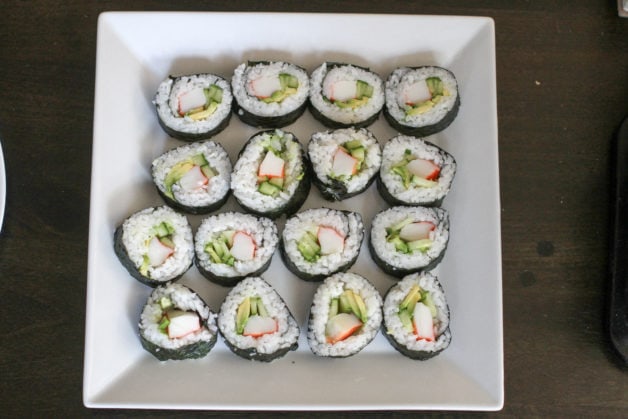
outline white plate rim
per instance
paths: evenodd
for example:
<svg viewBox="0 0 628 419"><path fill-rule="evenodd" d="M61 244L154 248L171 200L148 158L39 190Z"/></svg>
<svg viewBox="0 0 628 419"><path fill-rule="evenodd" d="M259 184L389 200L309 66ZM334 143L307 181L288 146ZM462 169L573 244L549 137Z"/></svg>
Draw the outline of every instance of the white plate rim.
<svg viewBox="0 0 628 419"><path fill-rule="evenodd" d="M89 349L93 344L94 325L90 320L94 307L94 296L89 293L92 286L94 270L92 252L96 247L96 238L92 233L97 232L98 211L92 207L90 211L90 254L88 278L88 290L86 324L86 348L84 382L84 403L91 407L140 407L209 409L295 409L299 410L308 409L324 410L329 409L437 409L468 410L499 410L503 405L503 345L501 307L501 253L494 254L499 275L496 279L495 302L499 309L495 316L496 327L499 331L499 341L496 345L499 359L495 360L500 366L498 375L495 379L499 387L494 401L476 404L436 403L427 405L372 403L345 404L322 403L318 404L280 403L265 405L252 405L227 403L223 404L218 402L194 404L195 403L167 404L128 401L100 400L89 390L95 377L89 376L94 359ZM493 75L490 108L494 115L494 119L488 121L495 136L495 144L492 151L491 161L497 171L497 136L494 49L494 24L491 18L444 16L415 16L421 19L469 19L483 22L488 27L489 35L492 40L490 61L488 64ZM179 13L109 12L101 15L99 19L99 37L103 20L108 19L112 21L123 16L141 19L160 15L175 19L179 16L189 15L189 13ZM490 203L491 209L499 208L499 185L497 177L490 186L494 194ZM499 217L489 239L501 251ZM241 13L203 13L208 16L217 16L235 19L253 14ZM265 17L279 18L304 16L304 14L263 13ZM320 19L337 18L339 15L327 14L316 14ZM93 177L92 182L92 204L94 201L94 194L99 188ZM403 18L397 15L380 15L384 19ZM379 15L351 15L359 19L367 16L371 18ZM97 86L99 72L103 69L97 64ZM97 163L98 157L95 152L92 163ZM97 110L95 106L95 120Z"/></svg>

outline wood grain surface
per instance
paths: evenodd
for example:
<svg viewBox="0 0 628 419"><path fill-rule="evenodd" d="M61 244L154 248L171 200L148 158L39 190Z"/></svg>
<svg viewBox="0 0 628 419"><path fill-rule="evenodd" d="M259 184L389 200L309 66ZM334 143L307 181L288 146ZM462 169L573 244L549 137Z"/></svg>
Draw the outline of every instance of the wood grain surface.
<svg viewBox="0 0 628 419"><path fill-rule="evenodd" d="M605 328L610 222L611 145L615 129L628 114L628 19L619 18L615 1L480 1L275 1L108 1L12 0L3 2L0 17L0 137L7 169L7 204L3 228L0 234L0 289L2 337L0 348L0 417L168 416L245 416L243 412L172 412L84 409L82 402L82 386L88 227L97 19L100 11L119 10L276 11L473 15L493 17L496 29L500 175L501 179L505 380L505 407L497 416L628 417L628 372L611 350ZM382 416L382 412L303 413L274 412L259 415L278 417L343 417ZM430 412L433 416L475 415L470 413ZM394 412L386 416L411 417L414 412Z"/></svg>

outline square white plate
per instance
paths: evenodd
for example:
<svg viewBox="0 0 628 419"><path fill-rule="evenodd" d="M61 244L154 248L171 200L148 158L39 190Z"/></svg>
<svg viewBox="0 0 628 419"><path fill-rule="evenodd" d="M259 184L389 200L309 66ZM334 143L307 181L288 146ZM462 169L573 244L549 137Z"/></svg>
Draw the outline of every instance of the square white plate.
<svg viewBox="0 0 628 419"><path fill-rule="evenodd" d="M89 407L120 408L312 410L402 409L497 410L504 406L500 222L494 24L490 18L437 16L227 13L105 13L99 17L98 36L91 196L84 378L84 404ZM397 66L433 64L450 68L458 78L462 103L458 117L448 129L427 139L447 149L458 160L458 173L444 207L450 211L451 237L448 251L437 271L449 301L453 339L451 346L435 359L423 362L408 359L393 350L381 334L359 354L347 359L323 359L311 354L305 338L307 312L316 286L290 275L277 254L264 277L279 291L302 326L300 348L269 364L245 361L230 352L221 339L205 359L161 363L141 348L137 332L139 314L151 290L133 279L120 264L113 251L113 230L132 212L162 203L150 181L150 162L163 152L182 143L167 137L158 125L151 101L159 82L171 74L211 72L230 78L234 67L247 60L288 60L311 71L323 61L347 62L372 68L384 78ZM387 207L373 185L363 194L340 203L327 203L313 187L304 208L323 206L361 211L368 230L373 214ZM193 266L181 281L193 288L217 311L228 290L210 283ZM233 118L229 127L215 138L225 146L233 161L245 140L257 130ZM382 294L396 282L381 272L372 261L365 243L353 271L370 279ZM307 112L293 125L286 127L305 143L313 132L326 129ZM381 117L371 128L382 144L396 134ZM239 210L232 197L222 210ZM195 229L201 217L188 217Z"/></svg>

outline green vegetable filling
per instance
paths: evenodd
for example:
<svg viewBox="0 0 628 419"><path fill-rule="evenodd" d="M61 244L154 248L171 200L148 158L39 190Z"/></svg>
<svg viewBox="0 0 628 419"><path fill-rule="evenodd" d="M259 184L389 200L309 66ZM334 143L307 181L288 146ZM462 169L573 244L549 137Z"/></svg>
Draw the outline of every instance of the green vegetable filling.
<svg viewBox="0 0 628 419"><path fill-rule="evenodd" d="M281 87L281 89L276 91L272 93L270 97L265 98L261 99L264 103L279 103L288 97L296 93L299 86L298 78L290 74L284 73L278 74L278 76Z"/></svg>
<svg viewBox="0 0 628 419"><path fill-rule="evenodd" d="M297 248L305 260L312 263L317 261L321 255L321 248L318 242L317 235L312 232L308 231L297 241Z"/></svg>
<svg viewBox="0 0 628 419"><path fill-rule="evenodd" d="M276 133L272 134L266 134L267 138L263 140L262 145L266 153L272 153L285 161L289 160L291 156L289 154L287 149L286 138ZM286 177L278 177L258 176L257 183L259 192L267 196L276 197L287 187ZM301 173L297 178L297 180L301 180L303 175ZM266 157L265 153L261 160L262 160Z"/></svg>
<svg viewBox="0 0 628 419"><path fill-rule="evenodd" d="M399 305L398 314L400 320L404 328L408 332L413 332L414 329L412 321L416 304L420 301L428 307L433 318L435 318L437 314L437 310L429 292L420 288L417 284L414 284L408 293Z"/></svg>
<svg viewBox="0 0 628 419"><path fill-rule="evenodd" d="M212 85L207 88L202 89L206 99L206 102L204 106L192 109L185 114L185 115L196 121L205 119L213 114L217 110L218 106L222 101L223 89L216 85Z"/></svg>
<svg viewBox="0 0 628 419"><path fill-rule="evenodd" d="M340 313L354 314L362 323L366 323L368 317L367 314L367 308L361 296L349 289L347 289L337 298L332 298L330 302L329 317L330 318Z"/></svg>
<svg viewBox="0 0 628 419"><path fill-rule="evenodd" d="M231 254L230 249L234 234L237 233L233 230L225 230L214 239L205 244L204 250L209 256L213 263L222 264L233 266L235 262L235 257Z"/></svg>
<svg viewBox="0 0 628 419"><path fill-rule="evenodd" d="M430 77L424 80L431 94L431 98L425 101L405 106L406 117L410 117L422 114L430 110L445 97L450 95L450 92L445 88L441 79L437 77Z"/></svg>
<svg viewBox="0 0 628 419"><path fill-rule="evenodd" d="M412 187L432 188L438 185L438 181L429 180L413 174L408 170L408 164L412 161L416 159L412 154L410 150L406 149L404 153L404 158L398 163L391 167L391 172L401 177L402 182L405 189Z"/></svg>
<svg viewBox="0 0 628 419"><path fill-rule="evenodd" d="M361 80L356 80L356 97L345 101L331 100L325 97L322 98L326 101L334 104L340 108L347 108L354 109L363 106L368 103L369 99L372 97L374 89L370 84L366 82Z"/></svg>
<svg viewBox="0 0 628 419"><path fill-rule="evenodd" d="M397 251L406 254L410 254L418 251L424 253L430 249L434 241L430 239L422 239L411 241L406 241L400 237L400 232L405 226L414 222L414 219L408 217L400 222L386 229L387 234L386 239L388 242L393 243Z"/></svg>
<svg viewBox="0 0 628 419"><path fill-rule="evenodd" d="M249 318L254 315L257 315L261 317L270 317L262 301L261 297L257 296L252 297L246 297L238 307L236 314L236 333L241 335L244 331L244 329Z"/></svg>
<svg viewBox="0 0 628 419"><path fill-rule="evenodd" d="M156 236L162 244L171 248L174 249L175 245L172 237L175 231L174 227L168 223L164 221L157 225L153 226L151 233L149 237L146 241L146 245L148 248L148 243ZM149 269L151 265L151 261L147 253L142 256L142 263L138 271L145 277L150 277L149 273Z"/></svg>
<svg viewBox="0 0 628 419"><path fill-rule="evenodd" d="M189 158L176 163L167 174L164 181L165 191L165 195L174 200L175 198L172 189L173 185L180 181L182 177L196 166L199 166L203 175L210 179L218 174L216 170L211 167L203 154L200 153Z"/></svg>

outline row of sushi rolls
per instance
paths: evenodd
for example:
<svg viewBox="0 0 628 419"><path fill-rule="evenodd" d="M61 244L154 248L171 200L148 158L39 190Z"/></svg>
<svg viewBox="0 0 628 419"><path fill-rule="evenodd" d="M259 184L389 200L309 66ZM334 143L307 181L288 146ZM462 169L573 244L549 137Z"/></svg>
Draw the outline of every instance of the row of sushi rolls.
<svg viewBox="0 0 628 419"><path fill-rule="evenodd" d="M396 68L385 81L369 69L349 64L325 62L309 75L303 68L286 62L246 62L236 67L231 82L211 73L169 77L159 85L154 102L159 123L168 135L186 142L152 161L152 178L165 205L142 210L125 219L114 231L114 253L133 277L154 289L140 315L139 333L142 346L159 360L201 358L210 352L220 332L228 348L245 359L269 362L297 349L300 327L280 295L261 277L278 249L286 268L302 280L319 282L309 312L306 337L312 353L324 357L347 357L360 352L381 330L393 347L409 358L423 360L434 357L450 344L449 311L442 285L431 271L442 259L449 239L449 215L440 206L451 187L457 164L451 154L422 138L445 129L455 118L460 104L457 80L449 70L434 66ZM375 180L381 197L391 206L375 215L367 242L373 260L384 272L398 280L383 297L366 278L348 271L356 260L366 233L361 213L322 207L300 211L313 183L327 201L341 201L363 192ZM193 264L207 280L231 288L218 312L213 312L194 290L176 282ZM221 143L209 139L226 128L233 113L245 123L263 129L246 142L233 166ZM330 130L314 133L305 147L292 133L281 129L301 116L306 108ZM382 147L367 127L377 119L382 109L387 122L400 133ZM244 212L217 212L231 193ZM184 213L206 215L194 233ZM274 220L284 214L287 218L281 235Z"/></svg>

